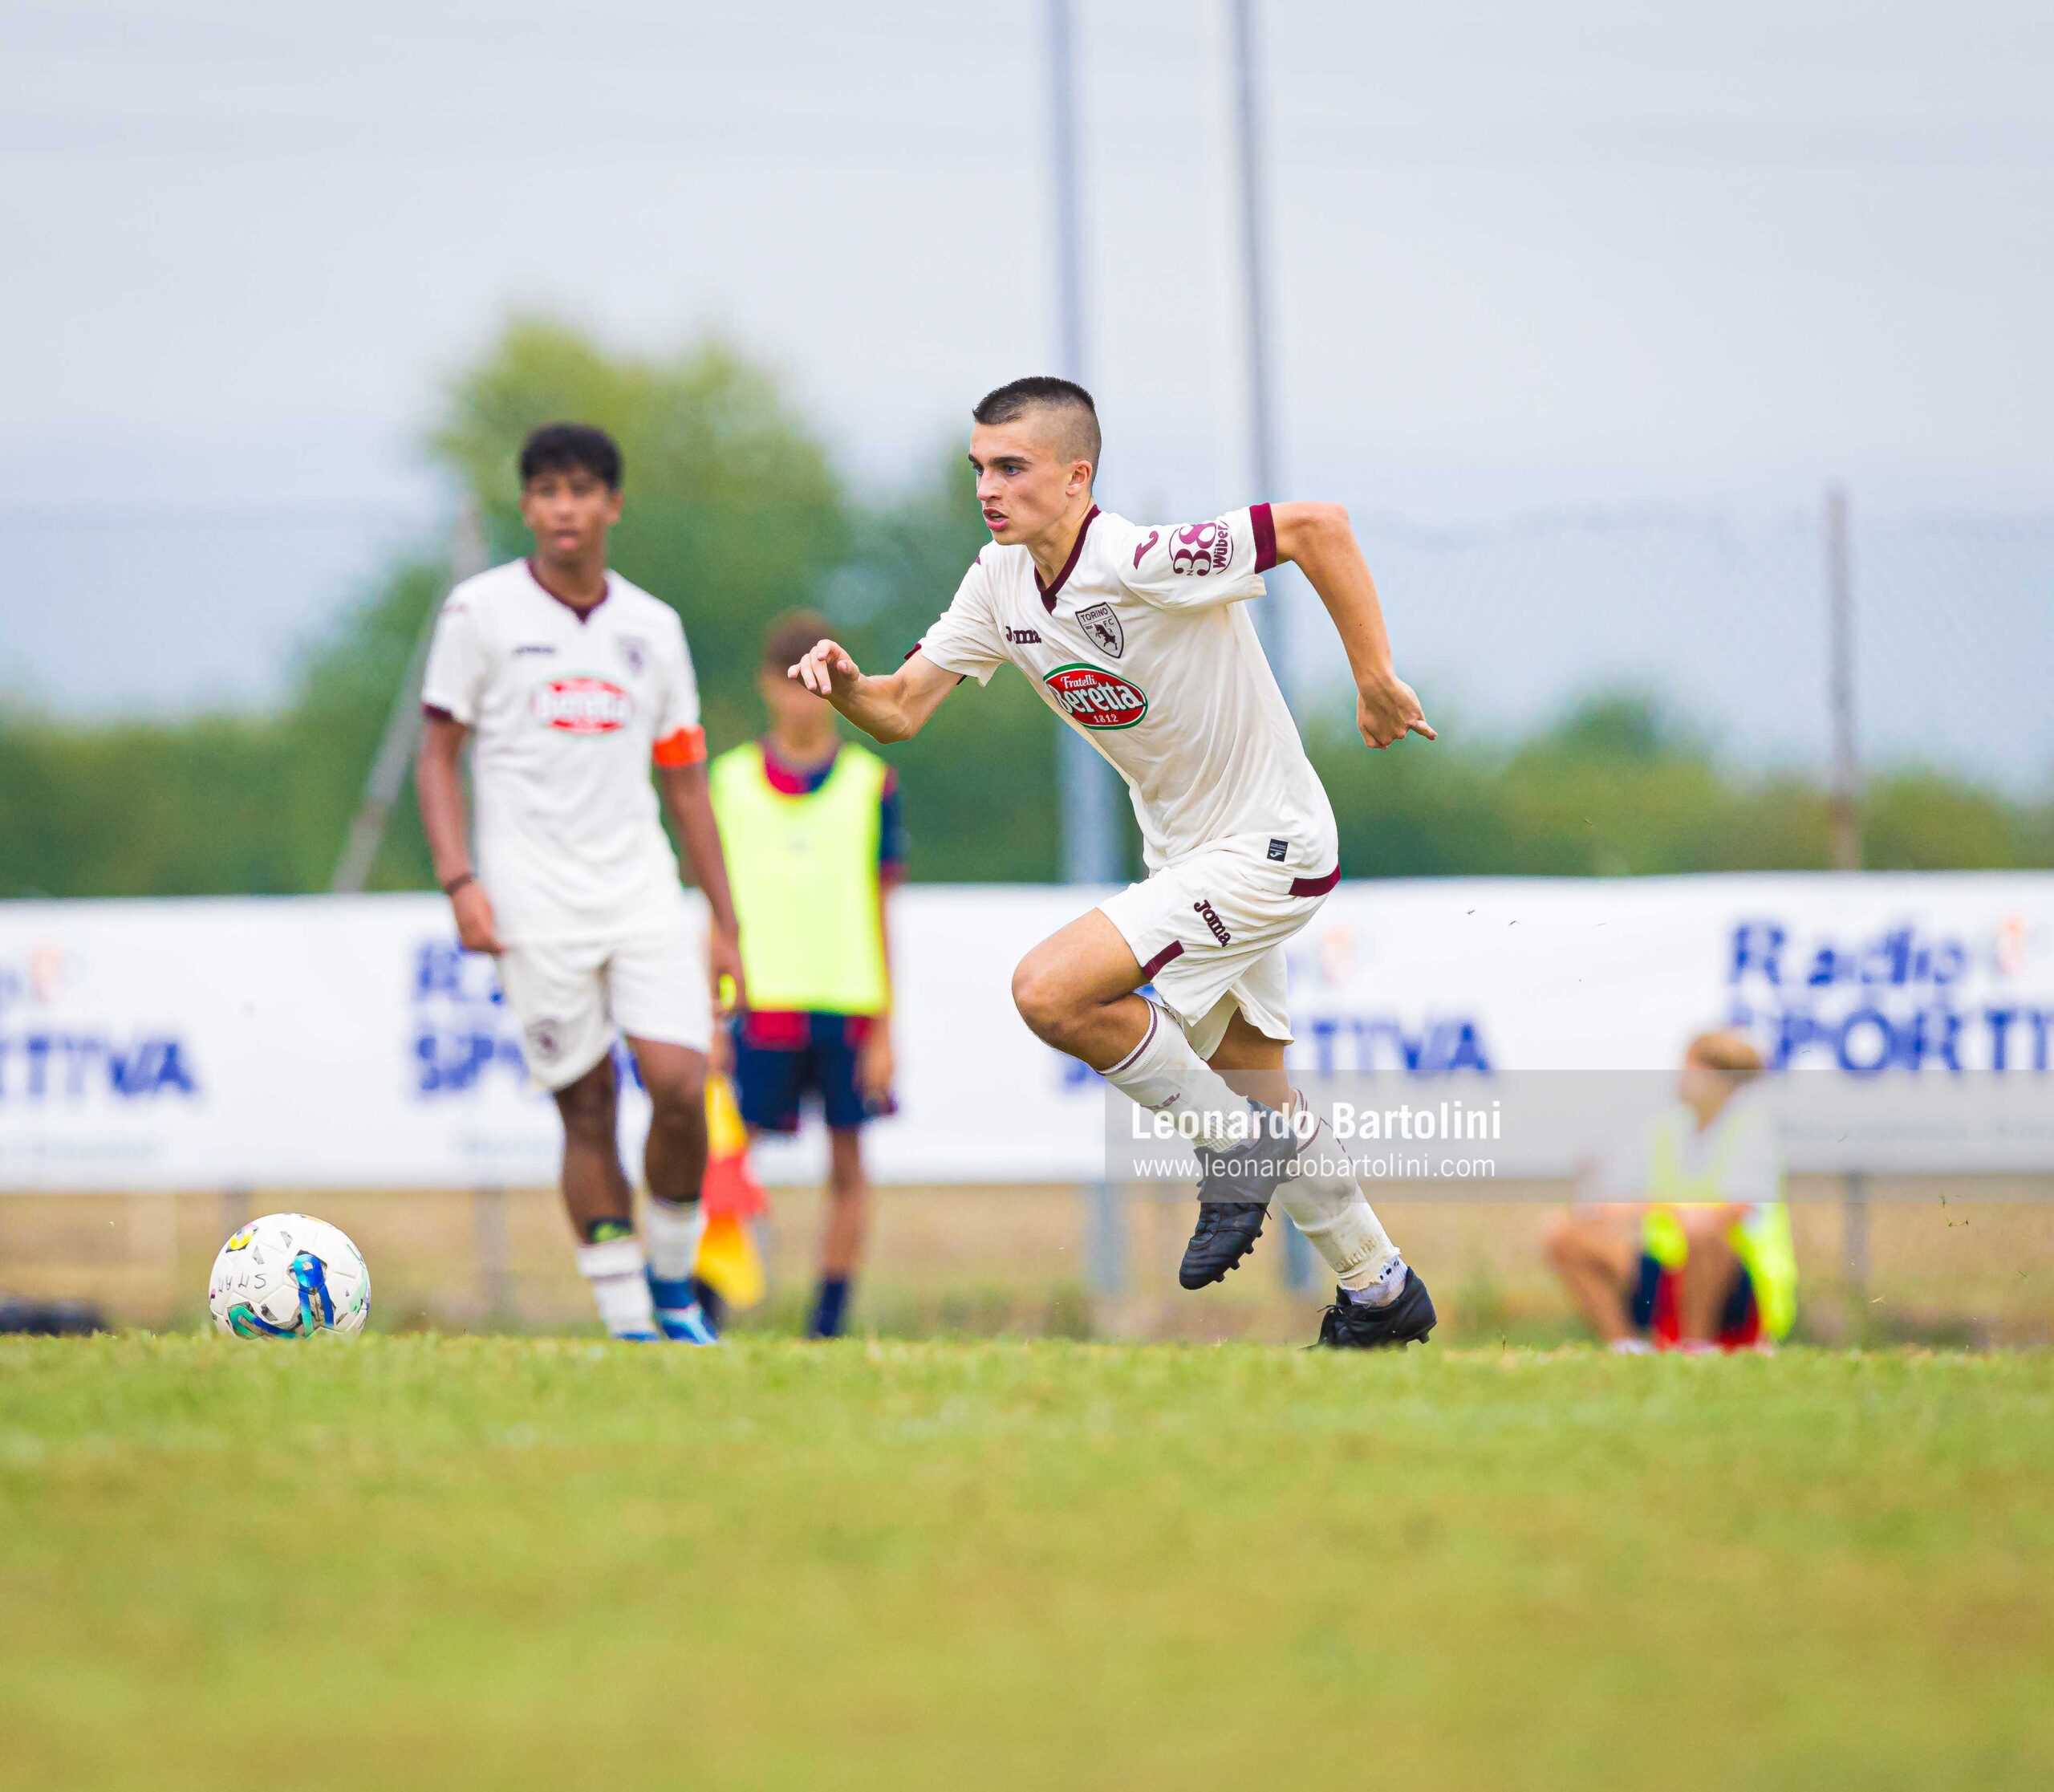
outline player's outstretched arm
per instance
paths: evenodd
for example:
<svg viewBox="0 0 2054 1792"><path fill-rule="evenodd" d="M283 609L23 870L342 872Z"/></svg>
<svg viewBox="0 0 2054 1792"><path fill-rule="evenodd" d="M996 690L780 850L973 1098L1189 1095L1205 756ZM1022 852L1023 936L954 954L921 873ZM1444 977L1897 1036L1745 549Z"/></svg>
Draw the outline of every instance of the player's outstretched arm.
<svg viewBox="0 0 2054 1792"><path fill-rule="evenodd" d="M415 770L415 782L420 815L437 882L450 900L461 946L467 950L496 954L502 951L490 902L472 869L467 842L461 770L461 754L469 730L464 725L439 712L427 717Z"/></svg>
<svg viewBox="0 0 2054 1792"><path fill-rule="evenodd" d="M1378 749L1391 746L1411 732L1431 741L1436 738L1412 689L1397 677L1378 595L1344 507L1326 502L1289 502L1272 506L1277 559L1299 566L1335 623L1358 687L1358 725L1366 745Z"/></svg>
<svg viewBox="0 0 2054 1792"><path fill-rule="evenodd" d="M848 652L831 640L822 640L788 670L788 675L825 699L865 733L882 743L912 738L960 680L960 675L937 667L918 649L890 676L863 676Z"/></svg>

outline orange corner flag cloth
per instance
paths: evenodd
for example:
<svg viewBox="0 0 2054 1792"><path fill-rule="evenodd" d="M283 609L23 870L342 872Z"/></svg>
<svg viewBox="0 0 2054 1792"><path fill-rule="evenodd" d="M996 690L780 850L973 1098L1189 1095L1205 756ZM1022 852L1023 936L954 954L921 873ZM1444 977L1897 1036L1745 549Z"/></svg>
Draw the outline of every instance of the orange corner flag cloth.
<svg viewBox="0 0 2054 1792"><path fill-rule="evenodd" d="M709 1152L703 1194L706 1221L697 1262L697 1274L712 1286L730 1307L741 1310L758 1304L765 1292L765 1270L749 1222L768 1209L768 1201L748 1161L748 1134L727 1079L709 1075L706 1087Z"/></svg>

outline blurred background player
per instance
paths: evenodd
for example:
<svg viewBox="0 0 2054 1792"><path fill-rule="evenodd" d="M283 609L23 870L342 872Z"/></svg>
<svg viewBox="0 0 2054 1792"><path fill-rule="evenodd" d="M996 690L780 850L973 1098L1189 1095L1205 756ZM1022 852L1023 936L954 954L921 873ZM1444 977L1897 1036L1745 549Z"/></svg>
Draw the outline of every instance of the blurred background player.
<svg viewBox="0 0 2054 1792"><path fill-rule="evenodd" d="M1360 738L1380 750L1413 733L1434 738L1414 691L1396 676L1378 594L1345 511L1334 504L1259 503L1195 525L1137 525L1098 510L1093 492L1102 440L1092 397L1073 381L1038 376L994 389L975 406L969 453L980 513L991 535L944 612L895 672L867 677L839 644L823 638L792 666L791 675L879 740L910 738L964 676L984 682L1010 660L1061 719L1091 742L1128 785L1149 876L1044 940L1016 968L1012 989L1021 1015L1037 1037L1092 1067L1143 1108L1195 1115L1202 1170L1200 1214L1179 1273L1187 1289L1220 1281L1252 1249L1274 1196L1333 1270L1339 1285L1319 1342L1341 1347L1373 1347L1425 1339L1436 1321L1428 1291L1389 1239L1330 1133L1321 1127L1301 1150L1277 1126L1291 1099L1283 1064L1289 1031L1285 949L1340 880L1334 815L1244 608L1274 565L1296 563L1333 620L1353 677Z"/></svg>
<svg viewBox="0 0 2054 1792"><path fill-rule="evenodd" d="M1552 1220L1544 1237L1547 1257L1574 1302L1602 1341L1622 1351L1673 1347L1733 1349L1784 1339L1796 1316L1796 1268L1784 1190L1784 1162L1773 1124L1742 1091L1763 1071L1763 1058L1749 1041L1734 1033L1712 1030L1691 1041L1678 1083L1678 1103L1654 1119L1634 1148L1599 1170L1590 1199Z"/></svg>
<svg viewBox="0 0 2054 1792"><path fill-rule="evenodd" d="M891 994L887 905L903 863L895 774L873 754L841 738L834 712L786 677L787 668L826 632L824 618L801 611L773 622L757 680L769 721L765 736L721 755L709 780L740 917L749 1002L732 1022L734 1081L743 1120L754 1132L796 1132L807 1094L818 1095L829 1132L828 1201L807 1334L818 1339L840 1335L865 1241L869 1194L861 1147L862 1126L892 1107Z"/></svg>
<svg viewBox="0 0 2054 1792"><path fill-rule="evenodd" d="M424 731L416 774L424 831L465 949L493 954L503 996L521 1023L530 1075L553 1094L564 1126L562 1193L578 1239L577 1256L608 1330L618 1338L715 1341L693 1294L708 1141L704 1091L712 1008L723 975L742 981L735 916L708 789L696 681L678 614L606 567L607 531L621 515L621 456L603 431L558 423L530 434L520 453L521 511L535 552L457 585L439 614L424 681ZM627 1039L653 1107L645 1150L648 1256L635 1233L631 1189L619 1160L614 1047L616 1030ZM712 927L703 938L680 885L678 860L663 831L651 762L664 798L706 898ZM477 868L467 846L459 762L469 740L477 808Z"/></svg>

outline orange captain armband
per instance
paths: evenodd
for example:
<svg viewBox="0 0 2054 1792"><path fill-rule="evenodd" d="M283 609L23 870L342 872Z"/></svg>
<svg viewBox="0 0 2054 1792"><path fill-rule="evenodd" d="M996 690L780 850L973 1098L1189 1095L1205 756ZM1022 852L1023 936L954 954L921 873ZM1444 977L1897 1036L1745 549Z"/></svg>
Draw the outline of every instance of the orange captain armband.
<svg viewBox="0 0 2054 1792"><path fill-rule="evenodd" d="M703 762L707 756L704 726L692 725L680 728L656 743L652 755L656 766L668 769L684 767Z"/></svg>

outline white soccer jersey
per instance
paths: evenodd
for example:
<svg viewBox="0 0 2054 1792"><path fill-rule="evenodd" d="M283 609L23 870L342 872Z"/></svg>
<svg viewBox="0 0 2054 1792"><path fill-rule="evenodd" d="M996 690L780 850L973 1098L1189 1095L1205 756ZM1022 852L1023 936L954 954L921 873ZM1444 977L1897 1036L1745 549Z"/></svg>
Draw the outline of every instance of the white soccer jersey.
<svg viewBox="0 0 2054 1792"><path fill-rule="evenodd" d="M472 728L478 875L492 901L501 936L509 944L615 939L670 921L682 904L677 860L662 829L650 766L692 764L705 755L696 679L680 618L668 606L611 571L605 598L583 613L548 592L519 560L465 580L446 599L436 624L424 681L423 703Z"/></svg>
<svg viewBox="0 0 2054 1792"><path fill-rule="evenodd" d="M1139 525L1093 509L1061 574L1045 587L1025 546L987 546L919 648L936 666L985 682L1003 660L1018 665L1057 713L1090 741L1127 783L1151 872L1213 843L1241 839L1305 883L1329 887L1338 872L1334 817L1242 603L1265 591L1261 573L1276 563L1274 529L1266 503L1195 525Z"/></svg>

